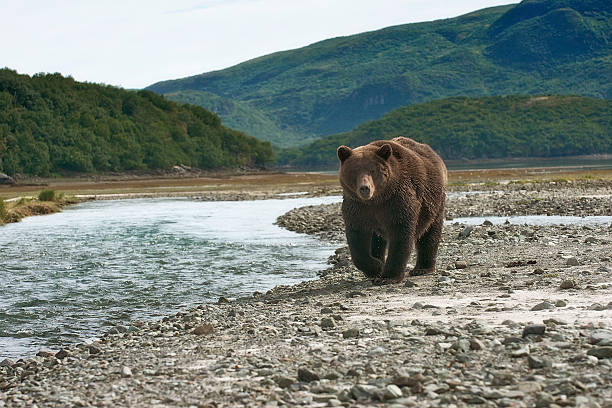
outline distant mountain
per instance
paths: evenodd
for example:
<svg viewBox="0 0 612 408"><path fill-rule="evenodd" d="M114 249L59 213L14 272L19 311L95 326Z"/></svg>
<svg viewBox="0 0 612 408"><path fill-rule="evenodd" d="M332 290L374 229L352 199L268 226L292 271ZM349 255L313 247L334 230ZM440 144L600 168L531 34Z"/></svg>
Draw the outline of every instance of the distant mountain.
<svg viewBox="0 0 612 408"><path fill-rule="evenodd" d="M602 98L612 98L612 2L599 0L526 0L519 4L485 9L455 18L423 23L402 25L356 35L326 40L303 48L267 55L220 71L154 84L149 89L175 100L196 103L218 113L225 123L279 146L297 146L327 135L347 131L366 121L378 118L397 107L453 96L474 96L524 94L573 94Z"/></svg>
<svg viewBox="0 0 612 408"><path fill-rule="evenodd" d="M612 155L612 101L576 96L500 96L475 98L454 97L421 104L416 104L394 110L380 119L365 123L350 132L326 137L300 148L287 149L281 155L279 163L299 167L333 168L337 166L336 149L339 145L360 146L375 140L404 136L429 144L445 159L469 159L523 157L547 157L604 153Z"/></svg>
<svg viewBox="0 0 612 408"><path fill-rule="evenodd" d="M21 174L43 176L76 172L87 173L148 169L166 169L179 164L206 169L231 168L242 166L260 167L274 158L270 143L260 141L241 132L224 127L218 116L198 106L178 104L150 91L129 91L109 86L78 82L57 74L27 76L8 69L0 69L0 171L10 175Z"/></svg>

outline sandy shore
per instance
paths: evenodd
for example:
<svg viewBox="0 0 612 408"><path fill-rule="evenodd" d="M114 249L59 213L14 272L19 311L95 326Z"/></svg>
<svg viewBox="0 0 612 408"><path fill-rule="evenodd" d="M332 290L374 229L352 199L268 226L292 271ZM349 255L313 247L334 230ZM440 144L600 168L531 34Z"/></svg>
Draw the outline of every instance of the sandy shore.
<svg viewBox="0 0 612 408"><path fill-rule="evenodd" d="M25 360L0 362L0 407L133 406L137 407L176 406L210 407L233 406L313 406L512 407L612 407L612 224L533 226L506 224L472 226L449 222L445 227L436 274L408 279L403 285L373 286L351 264L346 251L338 205L297 209L278 219L287 228L316 235L338 243L339 248L320 278L246 298L203 305L155 322L133 322L130 326L117 327L97 342L44 352ZM612 181L587 180L572 182L461 185L449 188L448 216L549 214L554 215L612 215Z"/></svg>

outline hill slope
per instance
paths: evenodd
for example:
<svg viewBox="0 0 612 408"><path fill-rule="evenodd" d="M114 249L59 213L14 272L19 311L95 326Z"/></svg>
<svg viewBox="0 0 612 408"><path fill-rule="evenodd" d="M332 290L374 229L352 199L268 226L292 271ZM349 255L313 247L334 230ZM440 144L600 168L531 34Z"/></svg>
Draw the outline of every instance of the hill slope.
<svg viewBox="0 0 612 408"><path fill-rule="evenodd" d="M177 80L161 82L147 88L176 100L189 100L213 110L219 98L232 101L241 109L217 110L227 123L280 146L299 145L322 136L347 131L368 120L377 118L397 107L452 96L472 96L522 94L575 94L601 98L612 98L612 3L597 0L526 0L519 4L485 9L455 18L424 23L402 25L356 35L327 40L299 49L267 55L227 69Z"/></svg>
<svg viewBox="0 0 612 408"><path fill-rule="evenodd" d="M181 164L208 169L243 166L260 166L272 159L272 149L269 143L261 142L240 132L222 126L219 117L198 106L181 105L149 91L134 92L108 86L77 82L57 74L26 76L3 68L0 72L0 171L13 175L18 173L41 176L69 172L91 172L145 169L162 169Z"/></svg>
<svg viewBox="0 0 612 408"><path fill-rule="evenodd" d="M510 157L545 157L602 153L612 154L612 101L575 96L508 96L475 98L455 97L396 109L380 119L363 124L351 132L325 137L301 148L287 149L282 156L279 163L296 166L331 168L337 166L336 148L343 144L353 147L363 145L375 140L404 136L429 144L445 159L503 158Z"/></svg>

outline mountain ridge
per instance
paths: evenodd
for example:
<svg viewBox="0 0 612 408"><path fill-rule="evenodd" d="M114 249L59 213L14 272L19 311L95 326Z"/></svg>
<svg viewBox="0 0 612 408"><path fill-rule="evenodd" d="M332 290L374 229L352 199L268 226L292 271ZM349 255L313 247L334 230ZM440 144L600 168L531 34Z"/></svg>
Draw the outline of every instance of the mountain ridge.
<svg viewBox="0 0 612 408"><path fill-rule="evenodd" d="M184 100L214 109L215 101L221 98L235 102L241 109L219 114L228 125L280 146L302 145L323 136L347 131L364 122L377 118L398 107L453 96L475 96L517 94L575 94L601 98L612 98L612 85L604 79L612 76L612 60L609 33L612 29L610 6L603 6L595 1L557 0L530 0L514 5L491 7L453 18L394 26L358 34L324 40L301 48L265 55L228 68L181 79L160 82L147 88L179 101ZM550 25L558 20L566 23L559 30ZM560 46L557 38L567 38Z"/></svg>

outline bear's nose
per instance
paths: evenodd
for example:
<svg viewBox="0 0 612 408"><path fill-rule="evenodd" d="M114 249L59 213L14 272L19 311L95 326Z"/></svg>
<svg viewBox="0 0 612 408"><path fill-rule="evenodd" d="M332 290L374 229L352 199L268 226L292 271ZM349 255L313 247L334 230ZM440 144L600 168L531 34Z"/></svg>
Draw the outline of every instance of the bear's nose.
<svg viewBox="0 0 612 408"><path fill-rule="evenodd" d="M370 187L366 185L363 185L359 187L359 191L362 196L369 196L370 192Z"/></svg>

